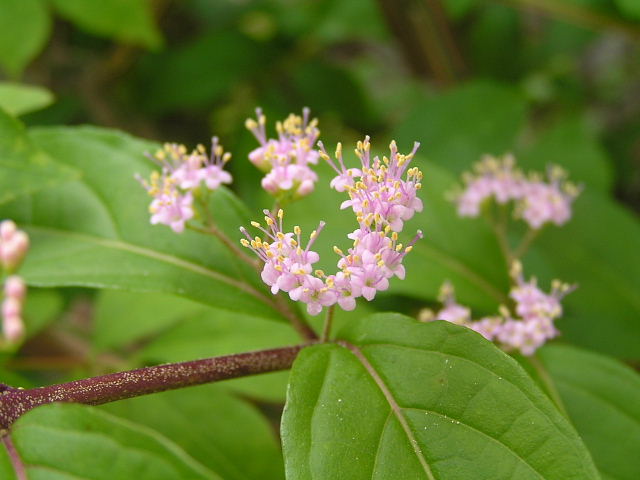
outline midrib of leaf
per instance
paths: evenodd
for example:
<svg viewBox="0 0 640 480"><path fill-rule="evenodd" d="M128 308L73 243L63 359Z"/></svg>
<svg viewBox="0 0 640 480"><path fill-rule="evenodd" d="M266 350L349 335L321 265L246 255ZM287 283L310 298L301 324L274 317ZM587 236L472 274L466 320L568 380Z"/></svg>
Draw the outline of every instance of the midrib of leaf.
<svg viewBox="0 0 640 480"><path fill-rule="evenodd" d="M423 256L432 258L464 277L484 291L497 301L503 303L507 303L508 299L505 294L498 289L489 281L462 262L445 251L425 242L419 242L416 248L417 251L423 254Z"/></svg>
<svg viewBox="0 0 640 480"><path fill-rule="evenodd" d="M441 352L437 350L419 348L407 345L379 342L374 343L367 343L363 346L385 346L395 348L415 350L441 356L447 358L454 358L471 364L481 368L495 378L506 381L516 389L519 390L521 389L513 382L500 376L485 366L468 358L453 354ZM550 424L554 426L555 430L570 441L573 440L565 434L559 427L557 423L535 404L531 401L531 406L549 420Z"/></svg>
<svg viewBox="0 0 640 480"><path fill-rule="evenodd" d="M244 282L240 282L219 272L183 259L123 241L103 238L92 235L51 228L32 225L24 226L29 230L57 236L75 239L112 249L125 251L156 260L217 280L239 289L253 296L267 305L271 307L273 306L272 300Z"/></svg>
<svg viewBox="0 0 640 480"><path fill-rule="evenodd" d="M399 422L426 476L430 480L436 480L412 431L398 404L393 395L375 369L364 355L356 346L344 341L340 341L339 344L350 351L360 362L374 381L382 393L393 413Z"/></svg>
<svg viewBox="0 0 640 480"><path fill-rule="evenodd" d="M211 443L208 443L208 448L211 454L216 457L218 462L224 465L227 470L233 472L234 476L238 478L249 480L251 480L243 474L234 464L232 460L229 460L224 452L220 450L217 446ZM182 422L184 425L188 425L193 419L189 417L180 409L176 409L172 409L172 410ZM194 458L195 461L199 461L197 460Z"/></svg>

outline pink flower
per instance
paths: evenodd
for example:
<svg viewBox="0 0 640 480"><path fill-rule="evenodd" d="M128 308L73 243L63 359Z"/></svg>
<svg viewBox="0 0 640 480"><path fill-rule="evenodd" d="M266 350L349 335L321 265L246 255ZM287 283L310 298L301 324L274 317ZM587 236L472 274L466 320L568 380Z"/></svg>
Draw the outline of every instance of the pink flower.
<svg viewBox="0 0 640 480"><path fill-rule="evenodd" d="M18 230L16 224L10 220L0 221L0 268L4 269L9 273L15 271L21 264L29 248L29 240L28 236L24 231Z"/></svg>
<svg viewBox="0 0 640 480"><path fill-rule="evenodd" d="M246 125L260 143L260 147L253 150L249 155L249 159L254 165L268 174L262 179L262 186L266 191L275 196L290 194L295 198L305 196L313 191L317 176L308 165L317 163L319 154L313 147L319 135L316 119L309 121L309 109L304 108L302 117L291 114L282 122L277 122L276 127L278 134L278 139L268 139L266 132L266 118L260 109L256 110L258 120L248 119Z"/></svg>
<svg viewBox="0 0 640 480"><path fill-rule="evenodd" d="M517 261L511 271L516 285L511 289L510 296L515 302L515 315L504 306L500 308L500 315L487 317L474 321L469 308L456 302L453 289L449 283L445 283L441 289L440 300L445 305L437 314L427 309L419 313L422 321L444 320L473 329L490 341L494 341L505 351L517 351L526 356L531 355L542 345L559 334L553 322L562 314L560 300L574 288L554 280L551 294L546 294L537 287L535 278L527 282L523 279L521 266Z"/></svg>
<svg viewBox="0 0 640 480"><path fill-rule="evenodd" d="M550 167L548 174L548 181L544 181L539 174L530 174L527 178L515 165L515 160L510 154L502 158L487 156L474 166L474 172L462 175L466 188L455 197L459 216L477 217L480 213L482 206L492 198L499 204L505 204L513 200L515 207L515 214L527 222L532 229L538 229L548 222L560 226L567 222L572 216L571 204L579 192L578 188L565 180L566 174L558 167Z"/></svg>

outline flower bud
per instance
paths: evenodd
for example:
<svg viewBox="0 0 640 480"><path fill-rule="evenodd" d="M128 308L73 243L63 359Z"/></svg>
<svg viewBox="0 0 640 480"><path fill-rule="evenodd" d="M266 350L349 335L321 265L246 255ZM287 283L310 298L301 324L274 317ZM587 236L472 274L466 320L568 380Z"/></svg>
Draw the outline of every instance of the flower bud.
<svg viewBox="0 0 640 480"><path fill-rule="evenodd" d="M12 275L6 279L4 290L5 290L5 295L9 298L14 298L19 300L23 300L25 296L26 291L26 287L24 282L22 278L16 275Z"/></svg>
<svg viewBox="0 0 640 480"><path fill-rule="evenodd" d="M3 319L3 330L4 336L7 341L12 344L20 340L23 336L25 331L24 324L22 318L18 315L13 316L5 316Z"/></svg>

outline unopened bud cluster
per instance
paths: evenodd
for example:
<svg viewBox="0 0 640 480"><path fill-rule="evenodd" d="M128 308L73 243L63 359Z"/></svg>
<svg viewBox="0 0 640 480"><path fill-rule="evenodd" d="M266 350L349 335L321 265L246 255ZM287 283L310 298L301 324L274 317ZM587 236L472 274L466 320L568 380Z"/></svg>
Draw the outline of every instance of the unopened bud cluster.
<svg viewBox="0 0 640 480"><path fill-rule="evenodd" d="M308 312L313 315L319 314L323 308L337 304L345 310L354 310L358 296L372 301L377 292L386 290L392 277L405 278L405 269L401 262L423 233L419 232L408 245L400 244L398 234L403 229L403 222L422 209L422 203L416 196L422 174L417 168L407 168L419 145L408 155L399 154L395 142L390 143L390 157L370 158L370 145L368 137L357 145L356 153L360 160L359 168L347 169L343 161L340 143L336 152L336 166L321 145L321 155L339 174L330 183L337 191L348 191L349 199L342 204L342 208L352 207L360 227L347 236L354 244L346 253L336 246L333 251L341 257L337 264L339 272L327 276L322 270L313 270L313 264L319 261L319 255L311 249L325 222L320 222L318 229L312 232L306 246L302 242L300 227L295 226L292 232L285 232L282 223L283 211L279 210L275 216L265 209L266 228L256 222L251 223L266 236L251 238L245 228L240 229L247 238L241 240L242 245L253 250L264 263L262 278L274 294L281 290L287 292L292 300L306 303Z"/></svg>
<svg viewBox="0 0 640 480"><path fill-rule="evenodd" d="M452 284L446 283L442 286L439 299L444 306L436 312L425 308L420 315L421 321L444 320L473 329L489 340L494 341L506 351L517 351L527 356L531 355L548 340L556 337L559 333L554 324L555 320L562 315L561 299L575 288L557 280L552 283L551 293L545 293L539 288L535 277L528 281L523 278L521 264L515 261L511 271L514 283L509 295L514 304L513 311L504 306L499 307L499 315L484 317L477 320L472 319L471 309L457 302Z"/></svg>
<svg viewBox="0 0 640 480"><path fill-rule="evenodd" d="M0 269L2 273L7 275L2 289L3 299L1 308L2 316L2 330L5 341L10 344L15 343L21 339L24 334L24 325L22 311L26 293L26 287L22 278L15 274L26 254L29 246L29 240L26 233L18 229L15 223L10 220L0 221Z"/></svg>
<svg viewBox="0 0 640 480"><path fill-rule="evenodd" d="M571 218L573 201L579 193L579 188L566 180L566 173L559 167L553 166L548 169L546 180L542 175L535 173L525 174L517 167L513 156L507 155L501 158L486 156L474 166L474 171L463 174L464 190L455 196L459 216L478 217L484 204L491 199L500 204L515 203L514 213L517 218L521 218L533 229L539 229L547 223L552 223L560 227Z"/></svg>
<svg viewBox="0 0 640 480"><path fill-rule="evenodd" d="M230 173L224 170L224 165L231 159L231 154L224 152L217 137L213 137L210 157L206 153L206 149L201 145L189 153L184 145L172 144L166 144L151 157L161 168L160 172L154 170L149 181L136 177L153 199L149 207L152 224L164 224L170 226L175 233L180 233L184 230L186 222L194 217L193 200L199 189L215 190L223 184L229 184L232 180Z"/></svg>
<svg viewBox="0 0 640 480"><path fill-rule="evenodd" d="M276 123L278 138L268 138L266 131L266 118L260 108L256 110L257 120L247 118L246 125L247 129L251 131L261 145L255 149L249 154L250 161L266 174L261 183L262 187L268 192L278 198L299 198L311 193L318 178L316 173L309 167L318 163L319 153L314 147L320 133L316 119L309 120L309 109L304 107L302 116L291 114L283 121Z"/></svg>

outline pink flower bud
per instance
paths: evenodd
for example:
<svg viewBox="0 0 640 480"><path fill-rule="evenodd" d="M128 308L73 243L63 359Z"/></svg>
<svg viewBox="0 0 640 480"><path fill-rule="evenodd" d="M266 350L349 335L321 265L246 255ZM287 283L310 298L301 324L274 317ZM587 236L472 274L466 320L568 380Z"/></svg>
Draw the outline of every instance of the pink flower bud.
<svg viewBox="0 0 640 480"><path fill-rule="evenodd" d="M29 239L27 233L17 230L7 239L2 238L2 242L0 245L0 262L7 271L13 271L17 269L21 263L29 247Z"/></svg>
<svg viewBox="0 0 640 480"><path fill-rule="evenodd" d="M3 301L2 306L2 313L3 317L7 317L18 316L22 313L22 301L18 299L12 297L8 297Z"/></svg>
<svg viewBox="0 0 640 480"><path fill-rule="evenodd" d="M0 222L0 241L8 241L14 234L17 230L17 226L13 221L9 220L4 221Z"/></svg>
<svg viewBox="0 0 640 480"><path fill-rule="evenodd" d="M24 324L22 319L18 314L13 316L5 316L3 319L3 332L6 339L9 343L14 343L20 340L23 336L25 331Z"/></svg>
<svg viewBox="0 0 640 480"><path fill-rule="evenodd" d="M23 300L25 296L26 291L26 287L24 282L22 278L16 275L12 275L6 279L5 286L5 293L8 298L14 298L19 300Z"/></svg>

